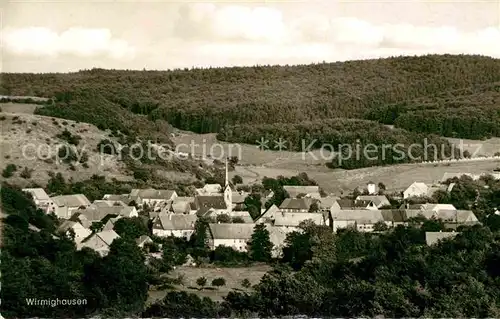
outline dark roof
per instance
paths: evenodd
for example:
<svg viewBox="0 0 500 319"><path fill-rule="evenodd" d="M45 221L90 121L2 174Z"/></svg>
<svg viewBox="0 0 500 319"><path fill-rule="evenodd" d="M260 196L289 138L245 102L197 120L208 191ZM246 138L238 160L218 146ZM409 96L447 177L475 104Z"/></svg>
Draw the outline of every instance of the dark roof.
<svg viewBox="0 0 500 319"><path fill-rule="evenodd" d="M304 210L304 209L308 210L310 208L312 201L308 198L299 198L301 199L293 198L286 198L281 204L279 208L282 209L297 209Z"/></svg>
<svg viewBox="0 0 500 319"><path fill-rule="evenodd" d="M394 209L392 210L388 209L386 210L382 209L384 210L380 210L384 219L384 221L393 222L404 222L407 220L405 211L401 210Z"/></svg>
<svg viewBox="0 0 500 319"><path fill-rule="evenodd" d="M360 200L356 201L348 199L340 199L336 201L342 209L346 209L363 208L367 207L369 205L371 201L367 200Z"/></svg>
<svg viewBox="0 0 500 319"><path fill-rule="evenodd" d="M199 209L204 208L211 209L209 208L218 209L227 209L227 206L223 196L197 196L196 199L197 206Z"/></svg>

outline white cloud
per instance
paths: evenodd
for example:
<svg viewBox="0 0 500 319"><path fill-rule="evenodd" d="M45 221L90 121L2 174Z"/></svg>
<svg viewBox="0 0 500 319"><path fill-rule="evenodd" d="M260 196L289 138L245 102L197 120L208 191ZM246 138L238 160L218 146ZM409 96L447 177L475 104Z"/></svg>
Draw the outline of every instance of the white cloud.
<svg viewBox="0 0 500 319"><path fill-rule="evenodd" d="M64 54L75 55L81 57L93 57L101 55L106 55L114 59L130 58L134 56L135 50L126 41L118 39L114 39L109 29L101 29L71 28L59 34L47 28L41 27L29 27L25 28L7 28L3 30L3 45L7 51L19 55L42 56L47 56L52 57Z"/></svg>
<svg viewBox="0 0 500 319"><path fill-rule="evenodd" d="M452 26L432 27L407 24L375 24L353 17L331 17L326 13L305 14L299 19L287 20L279 9L269 7L223 6L196 4L185 7L181 17L183 28L193 28L191 34L197 30L199 35L198 40L204 40L211 43L201 49L211 54L231 58L248 58L249 54L272 60L279 57L288 56L295 59L303 57L305 62L310 58L319 56L327 60L337 57L343 56L345 52L352 51L354 59L364 56L376 56L379 51L384 57L389 51L393 54L458 53L470 53L490 55L500 57L500 27L494 27L474 32L463 32ZM232 44L227 44L228 40L233 40ZM274 49L267 47L271 44Z"/></svg>

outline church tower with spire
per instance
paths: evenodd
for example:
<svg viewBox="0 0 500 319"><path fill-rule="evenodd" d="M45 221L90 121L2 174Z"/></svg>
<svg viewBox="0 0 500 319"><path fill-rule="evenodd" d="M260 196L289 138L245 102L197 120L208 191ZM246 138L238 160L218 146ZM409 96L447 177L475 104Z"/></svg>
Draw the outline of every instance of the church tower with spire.
<svg viewBox="0 0 500 319"><path fill-rule="evenodd" d="M228 160L226 156L225 169L225 176L224 195L224 200L226 204L227 208L227 211L230 212L232 211L232 191L231 187L229 183L228 164Z"/></svg>

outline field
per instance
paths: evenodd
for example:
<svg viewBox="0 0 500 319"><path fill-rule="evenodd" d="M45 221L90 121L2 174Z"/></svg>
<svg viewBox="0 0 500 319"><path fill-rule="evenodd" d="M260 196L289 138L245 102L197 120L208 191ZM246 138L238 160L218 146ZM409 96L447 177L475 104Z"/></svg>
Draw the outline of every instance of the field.
<svg viewBox="0 0 500 319"><path fill-rule="evenodd" d="M169 278L176 278L179 276L184 276L184 283L175 287L178 290L183 290L192 293L194 293L201 297L210 297L211 299L220 301L225 296L234 289L239 289L245 291L249 290L241 286L241 280L248 279L252 285L259 283L264 274L270 270L270 267L266 265L256 265L251 267L233 268L209 268L187 267L184 266L178 267L169 274ZM226 281L225 286L219 287L215 290L199 290L196 281L199 277L205 277L207 281L206 287L211 287L212 280L219 277L223 277ZM164 297L168 291L163 290L161 291L150 291L150 294L148 302L153 302Z"/></svg>
<svg viewBox="0 0 500 319"><path fill-rule="evenodd" d="M8 113L16 113L33 114L36 108L41 106L39 105L34 104L30 104L16 103L9 102L7 103L1 103L0 106L3 112Z"/></svg>
<svg viewBox="0 0 500 319"><path fill-rule="evenodd" d="M341 192L348 192L357 187L362 187L370 181L377 183L382 182L387 186L388 191L399 191L403 190L415 181L434 183L440 181L444 173L476 173L491 172L500 166L500 162L496 160L477 162L468 162L429 164L409 164L363 168L354 170L329 169L324 165L331 154L325 152L322 158L320 151L315 151L310 154L297 152L262 150L253 145L240 144L238 145L217 141L214 134L198 134L179 132L173 139L181 152L192 152L198 156L205 156L209 155L222 159L221 153L230 156L240 156L239 164L230 175L240 175L245 183L252 183L259 182L263 177L292 176L304 171L321 186L327 193L341 194ZM486 141L464 140L464 148L473 153L477 147L481 142L483 146L476 156L482 155L490 156L500 149L500 139L491 139ZM461 140L452 140L454 144ZM196 147L187 147L194 144Z"/></svg>
<svg viewBox="0 0 500 319"><path fill-rule="evenodd" d="M44 186L49 178L48 172L61 172L66 179L72 178L76 181L90 178L94 174L105 175L109 178L115 178L119 180L128 180L124 165L115 158L106 155L100 156L97 150L97 145L101 139L110 138L106 132L98 130L95 126L89 124L29 114L27 105L17 104L4 108L4 104L0 104L4 112L0 114L2 118L0 125L0 138L1 170L10 163L15 164L18 168L18 172L7 181L26 186L30 181ZM57 155L57 151L63 141L55 136L66 129L82 138L77 147L80 151L77 155L84 151L89 155L88 169L78 164L75 171L71 170L69 164L59 163L51 158ZM19 177L19 172L25 167L33 169L30 180ZM5 110L19 106L23 110L15 109L20 113L6 113ZM0 176L1 181L6 179Z"/></svg>

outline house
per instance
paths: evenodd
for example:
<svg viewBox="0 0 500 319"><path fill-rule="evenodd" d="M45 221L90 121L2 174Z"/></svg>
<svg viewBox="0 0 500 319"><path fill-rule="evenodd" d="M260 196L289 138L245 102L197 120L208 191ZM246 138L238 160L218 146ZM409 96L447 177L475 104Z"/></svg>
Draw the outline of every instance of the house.
<svg viewBox="0 0 500 319"><path fill-rule="evenodd" d="M149 206L154 206L161 203L171 202L177 197L177 193L173 190L155 190L157 189L133 189L129 196L130 199L135 201L138 205L142 205L146 204Z"/></svg>
<svg viewBox="0 0 500 319"><path fill-rule="evenodd" d="M373 231L374 225L379 222L386 222L380 210L369 210L365 209L357 210L354 209L350 210L341 210L332 212L331 215L332 228L335 233L339 228L355 227L358 231L369 232Z"/></svg>
<svg viewBox="0 0 500 319"><path fill-rule="evenodd" d="M77 247L79 250L86 247L94 250L102 256L106 256L109 252L110 246L114 240L121 237L113 230L107 230L99 232L92 234L82 241Z"/></svg>
<svg viewBox="0 0 500 319"><path fill-rule="evenodd" d="M244 203L246 198L249 194L245 192L234 192L233 190L232 194L232 198L231 200L232 204L232 208L233 210L238 209L244 209Z"/></svg>
<svg viewBox="0 0 500 319"><path fill-rule="evenodd" d="M47 209L47 213L54 213L58 218L68 219L76 210L84 208L88 208L91 204L85 195L81 194L75 194L73 195L63 195L52 197L51 200L52 201L49 205Z"/></svg>
<svg viewBox="0 0 500 319"><path fill-rule="evenodd" d="M127 206L123 201L119 200L95 200L91 205L91 207L107 207L120 206L124 207Z"/></svg>
<svg viewBox="0 0 500 319"><path fill-rule="evenodd" d="M130 194L105 194L102 199L102 200L113 201L120 201L128 205L129 205L132 200L130 198Z"/></svg>
<svg viewBox="0 0 500 319"><path fill-rule="evenodd" d="M426 244L430 246L436 244L441 241L448 238L453 238L459 233L455 232L426 232L425 234Z"/></svg>
<svg viewBox="0 0 500 319"><path fill-rule="evenodd" d="M137 242L138 247L142 248L147 244L152 244L153 242L153 241L149 236L145 235L141 235L140 237L136 239L136 244Z"/></svg>
<svg viewBox="0 0 500 319"><path fill-rule="evenodd" d="M378 194L378 188L376 184L371 181L367 183L366 190L369 195L373 195Z"/></svg>
<svg viewBox="0 0 500 319"><path fill-rule="evenodd" d="M118 206L114 206L110 207L91 207L77 211L79 219L83 215L87 221L91 222L89 223L102 221L107 215L114 216L126 217L129 218L134 217L138 217L137 209L133 206L124 206L126 207ZM75 216L73 214L72 218Z"/></svg>
<svg viewBox="0 0 500 319"><path fill-rule="evenodd" d="M379 209L383 207L391 206L391 204L387 197L383 195L361 195L356 198L357 203L358 202L360 201L365 202L371 202Z"/></svg>
<svg viewBox="0 0 500 319"><path fill-rule="evenodd" d="M331 211L331 210L335 203L339 198L335 196L329 196L319 199L318 204L321 211Z"/></svg>
<svg viewBox="0 0 500 319"><path fill-rule="evenodd" d="M378 210L377 206L371 201L369 200L358 200L342 199L338 199L332 206L330 210L333 212L334 211L347 210L357 210L361 209L372 210Z"/></svg>
<svg viewBox="0 0 500 319"><path fill-rule="evenodd" d="M167 237L172 236L181 238L185 238L189 240L195 229L195 224L197 219L197 215L191 215L177 214L172 213L168 214L161 214L153 221L153 225L152 230L153 235L160 237Z"/></svg>
<svg viewBox="0 0 500 319"><path fill-rule="evenodd" d="M57 228L58 232L61 232L68 235L71 233L73 233L75 243L80 243L92 233L89 229L85 228L81 223L73 221L67 220L66 220Z"/></svg>
<svg viewBox="0 0 500 319"><path fill-rule="evenodd" d="M102 231L109 230L113 230L116 222L118 220L122 217L119 216L118 217L114 217L107 219L109 218L105 218L100 222L104 222L104 227L103 225Z"/></svg>
<svg viewBox="0 0 500 319"><path fill-rule="evenodd" d="M262 223L270 223L274 221L275 219L276 214L281 214L281 213L280 209L274 204L268 208L265 212L256 219L255 223L259 224Z"/></svg>
<svg viewBox="0 0 500 319"><path fill-rule="evenodd" d="M269 232L270 241L273 245L272 252L272 258L280 258L283 252L283 248L285 245L285 241L288 234L297 230L292 228L278 227L270 224L266 224L266 228Z"/></svg>
<svg viewBox="0 0 500 319"><path fill-rule="evenodd" d="M382 215L383 219L385 223L388 227L396 227L400 225L407 225L407 218L406 213L404 210L394 209L382 209L380 211Z"/></svg>
<svg viewBox="0 0 500 319"><path fill-rule="evenodd" d="M289 194L290 198L294 198L305 197L319 199L321 198L319 187L320 186L292 186L287 185L283 186L284 190Z"/></svg>
<svg viewBox="0 0 500 319"><path fill-rule="evenodd" d="M195 196L195 204L198 209L197 213L204 213L210 209L214 210L216 215L226 213L228 213L228 207L224 196L219 195L217 196Z"/></svg>
<svg viewBox="0 0 500 319"><path fill-rule="evenodd" d="M177 214L193 214L197 211L196 210L191 208L195 206L195 197L178 197L172 202L171 207L171 211Z"/></svg>
<svg viewBox="0 0 500 319"><path fill-rule="evenodd" d="M37 207L38 208L46 210L47 208L51 203L52 202L50 198L43 188L25 188L21 191L28 193L32 196L34 202Z"/></svg>
<svg viewBox="0 0 500 319"><path fill-rule="evenodd" d="M286 213L282 212L281 214L276 214L273 225L276 227L282 227L288 229L297 230L300 224L305 221L310 221L317 225L325 225L324 217L322 213Z"/></svg>
<svg viewBox="0 0 500 319"><path fill-rule="evenodd" d="M240 219L244 222L242 223L254 223L254 221L252 217L248 211L233 211L227 214L234 220L236 218Z"/></svg>
<svg viewBox="0 0 500 319"><path fill-rule="evenodd" d="M417 197L428 196L428 191L429 193L428 187L425 183L419 182L414 182L404 191L403 192L403 199L411 198L413 197Z"/></svg>
<svg viewBox="0 0 500 319"><path fill-rule="evenodd" d="M254 229L255 224L251 223L225 224L218 224L210 223L207 231L208 243L209 247L213 250L219 246L225 246L233 248L237 251L246 252L248 243L251 239Z"/></svg>
<svg viewBox="0 0 500 319"><path fill-rule="evenodd" d="M312 203L312 199L310 198L287 198L280 204L279 208L282 212L293 213L305 213L309 212L310 207Z"/></svg>

